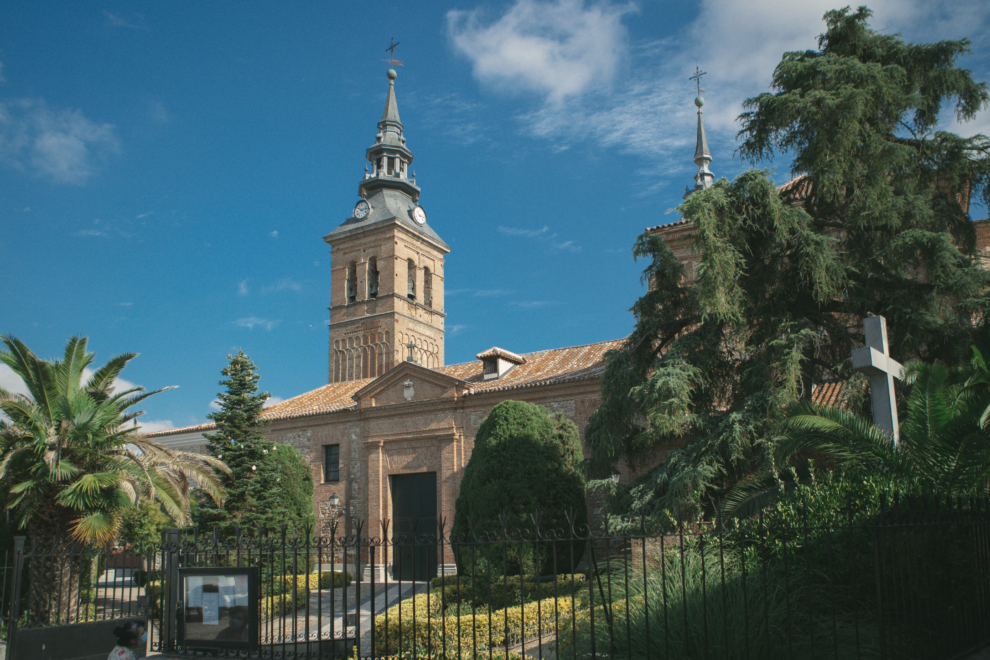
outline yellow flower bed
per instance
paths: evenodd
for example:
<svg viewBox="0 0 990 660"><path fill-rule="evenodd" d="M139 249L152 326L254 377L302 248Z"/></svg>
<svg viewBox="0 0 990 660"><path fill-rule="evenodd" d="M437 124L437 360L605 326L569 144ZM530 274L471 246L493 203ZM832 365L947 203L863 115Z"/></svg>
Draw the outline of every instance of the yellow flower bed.
<svg viewBox="0 0 990 660"><path fill-rule="evenodd" d="M557 599L550 598L520 606L498 609L478 608L472 612L463 606L460 617L453 608L444 615L441 611L441 600L435 594L421 594L403 601L375 619L375 638L377 651L388 654L427 653L434 648L438 654L443 650L448 658L488 649L489 645L493 647L505 647L507 627L510 646L524 639L530 641L555 630L557 618L562 622L570 617L573 609L573 599L569 597Z"/></svg>

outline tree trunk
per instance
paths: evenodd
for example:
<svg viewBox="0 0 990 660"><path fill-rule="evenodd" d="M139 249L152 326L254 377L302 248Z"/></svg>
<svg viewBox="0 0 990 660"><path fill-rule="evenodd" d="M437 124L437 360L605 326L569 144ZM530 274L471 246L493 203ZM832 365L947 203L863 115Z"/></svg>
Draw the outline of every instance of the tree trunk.
<svg viewBox="0 0 990 660"><path fill-rule="evenodd" d="M69 535L69 527L73 517L72 513L60 506L52 504L40 506L29 522L28 533L31 544L29 567L28 618L30 623L37 625L51 625L73 622L80 618L85 618L86 614L81 608L80 598L81 574L86 567L87 547L74 542Z"/></svg>

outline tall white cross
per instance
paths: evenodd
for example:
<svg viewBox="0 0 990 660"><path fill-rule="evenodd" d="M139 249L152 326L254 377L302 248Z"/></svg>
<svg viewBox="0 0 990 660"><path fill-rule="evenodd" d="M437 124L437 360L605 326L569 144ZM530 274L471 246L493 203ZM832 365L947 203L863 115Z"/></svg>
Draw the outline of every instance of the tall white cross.
<svg viewBox="0 0 990 660"><path fill-rule="evenodd" d="M870 385L873 417L874 423L893 439L896 447L899 443L899 426L895 399L894 378L903 379L903 366L889 356L889 348L885 317L870 314L864 321L866 347L852 351L853 367L855 371L865 373L870 379Z"/></svg>

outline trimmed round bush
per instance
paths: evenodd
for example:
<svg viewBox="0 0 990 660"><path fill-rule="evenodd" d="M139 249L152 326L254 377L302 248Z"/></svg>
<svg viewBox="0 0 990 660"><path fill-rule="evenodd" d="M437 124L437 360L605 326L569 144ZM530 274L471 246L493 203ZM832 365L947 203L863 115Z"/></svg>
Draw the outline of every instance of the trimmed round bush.
<svg viewBox="0 0 990 660"><path fill-rule="evenodd" d="M501 575L571 573L584 552L584 541L571 535L570 515L577 531L587 524L584 477L581 469L583 454L577 428L570 420L554 414L542 406L516 401L504 401L495 406L478 431L455 506L453 530L459 573L487 577ZM533 515L539 516L540 535L535 534ZM497 539L497 544L473 542Z"/></svg>

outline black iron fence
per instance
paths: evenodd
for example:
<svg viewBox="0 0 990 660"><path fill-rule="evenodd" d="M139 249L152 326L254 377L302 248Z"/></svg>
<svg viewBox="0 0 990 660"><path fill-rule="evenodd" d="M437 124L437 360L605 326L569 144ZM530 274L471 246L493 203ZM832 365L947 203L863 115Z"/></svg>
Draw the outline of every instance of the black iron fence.
<svg viewBox="0 0 990 660"><path fill-rule="evenodd" d="M255 601L247 604L260 623L251 657L294 658L369 657L449 658L783 658L954 658L990 642L990 501L942 498L896 503L864 523L844 514L828 525L760 518L726 527L716 522L656 531L644 520L614 521L603 529L500 529L455 536L444 526L396 538L385 523L372 536L356 524L349 535L332 526L327 536L313 537L245 530L171 531L156 548L43 548L19 542L3 573L2 637L15 647L19 630L141 616L149 621L150 650L181 654L244 657L244 651L204 650L184 640L178 621L196 608L180 592L177 578L180 567L252 567L261 580ZM233 608L216 616L217 630L233 621Z"/></svg>

